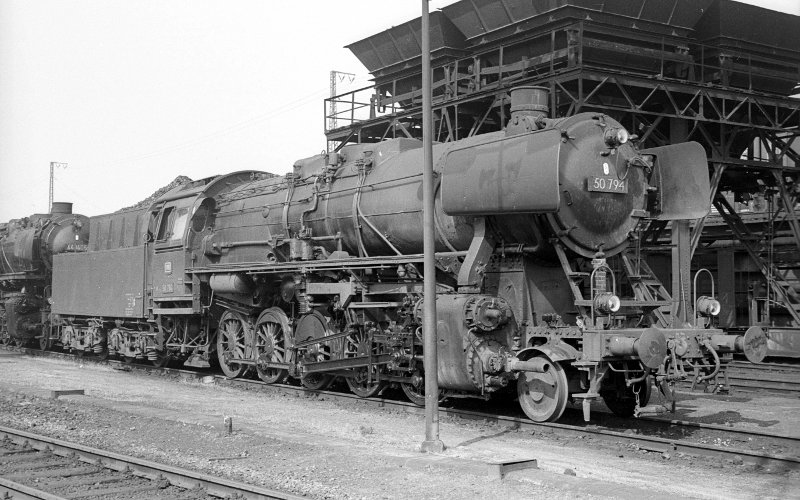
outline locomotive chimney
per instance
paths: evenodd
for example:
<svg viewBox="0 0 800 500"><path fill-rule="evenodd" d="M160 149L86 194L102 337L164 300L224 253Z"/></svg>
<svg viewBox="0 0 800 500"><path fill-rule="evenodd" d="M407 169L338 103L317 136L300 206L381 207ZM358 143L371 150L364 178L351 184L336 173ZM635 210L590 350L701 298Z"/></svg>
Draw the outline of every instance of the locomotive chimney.
<svg viewBox="0 0 800 500"><path fill-rule="evenodd" d="M51 214L64 214L68 215L72 214L72 203L68 202L52 202Z"/></svg>
<svg viewBox="0 0 800 500"><path fill-rule="evenodd" d="M538 86L521 86L513 89L509 92L511 103L510 111L512 116L506 131L507 135L511 135L544 128L545 124L544 120L548 117L549 113L548 99L549 95L547 87Z"/></svg>
<svg viewBox="0 0 800 500"><path fill-rule="evenodd" d="M548 98L548 88L540 86L523 86L514 88L510 91L511 105L511 114L512 120L517 116L530 116L547 118L549 113Z"/></svg>

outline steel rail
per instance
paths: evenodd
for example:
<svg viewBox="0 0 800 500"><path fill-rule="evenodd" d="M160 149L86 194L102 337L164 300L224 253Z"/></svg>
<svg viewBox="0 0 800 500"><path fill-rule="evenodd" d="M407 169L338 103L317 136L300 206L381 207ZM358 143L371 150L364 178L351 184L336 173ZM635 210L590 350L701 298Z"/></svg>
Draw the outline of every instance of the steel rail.
<svg viewBox="0 0 800 500"><path fill-rule="evenodd" d="M72 457L85 462L122 472L129 472L135 475L153 480L167 479L172 485L187 489L202 488L210 495L222 498L241 498L262 500L271 499L300 500L302 497L275 490L233 481L181 468L72 443L15 429L0 426L0 440L9 440L15 444L30 446L33 450L48 451L56 455ZM34 489L5 480L1 487L16 488L22 494L42 494ZM34 496L31 498L48 498L47 496ZM49 498L59 498L50 494Z"/></svg>
<svg viewBox="0 0 800 500"><path fill-rule="evenodd" d="M44 491L2 478L0 478L0 498L18 500L67 500L63 497L50 494Z"/></svg>
<svg viewBox="0 0 800 500"><path fill-rule="evenodd" d="M573 437L590 435L614 443L636 444L640 449L661 453L670 452L704 456L720 457L728 459L738 455L746 463L765 466L776 465L795 470L800 470L800 457L770 454L735 448L720 448L702 443L695 443L680 439L669 439L638 434L633 435L597 426L585 426L546 422L540 423L524 418L464 409L441 407L440 414L470 420L486 420L525 430L543 430ZM262 381L242 378L230 379L222 375L176 368L164 368L115 360L101 360L89 357L80 359L139 371L166 373L184 378L203 379L210 376L216 384L234 387L258 387L268 391L302 393L313 396L324 396L330 399L346 401L356 401L378 407L402 408L407 412L424 416L424 408L409 402L379 397L362 398L354 394L327 390L314 391L298 386L286 384L268 384ZM726 426L681 420L642 417L637 420L660 425L692 429L701 429L725 433L730 438L738 435L776 440L791 449L800 449L800 437L758 432L754 430L732 428ZM71 354L5 346L7 350L18 350L33 355L75 360L75 356Z"/></svg>
<svg viewBox="0 0 800 500"><path fill-rule="evenodd" d="M548 429L548 431L572 437L592 435L599 439L615 443L621 442L638 445L639 449L661 453L683 453L701 456L721 457L728 459L738 455L746 463L764 466L779 466L794 470L800 470L800 457L762 453L736 448L720 448L702 443L691 442L679 439L671 439L642 435L632 435L609 429L548 422L541 423L518 417L454 408L439 407L440 414L470 420L493 421L513 428L527 430L537 430ZM378 407L403 407L408 413L424 414L424 408L409 402L383 398L362 398L354 394L331 391L313 391L300 387L283 384L267 384L261 381L245 379L228 379L221 375L213 375L217 383L235 386L255 385L285 392L291 391L323 396L330 399L355 400ZM669 421L657 419L641 419L652 423L699 428L724 432L729 435L742 434L778 440L795 449L800 449L800 438L774 434L764 434L753 431L678 420Z"/></svg>

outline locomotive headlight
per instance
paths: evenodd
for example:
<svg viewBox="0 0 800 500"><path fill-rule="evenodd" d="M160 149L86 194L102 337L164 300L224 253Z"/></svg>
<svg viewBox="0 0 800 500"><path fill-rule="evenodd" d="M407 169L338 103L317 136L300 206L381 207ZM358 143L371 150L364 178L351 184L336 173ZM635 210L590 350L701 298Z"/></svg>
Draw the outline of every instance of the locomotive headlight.
<svg viewBox="0 0 800 500"><path fill-rule="evenodd" d="M604 134L604 139L607 145L612 148L617 147L628 142L630 138L628 131L623 128L609 128Z"/></svg>
<svg viewBox="0 0 800 500"><path fill-rule="evenodd" d="M609 292L603 292L595 296L594 303L595 309L602 314L607 314L617 312L621 306L621 302L619 297Z"/></svg>
<svg viewBox="0 0 800 500"><path fill-rule="evenodd" d="M696 307L698 314L705 316L716 316L720 313L721 309L721 305L718 301L711 297L702 296L697 299Z"/></svg>

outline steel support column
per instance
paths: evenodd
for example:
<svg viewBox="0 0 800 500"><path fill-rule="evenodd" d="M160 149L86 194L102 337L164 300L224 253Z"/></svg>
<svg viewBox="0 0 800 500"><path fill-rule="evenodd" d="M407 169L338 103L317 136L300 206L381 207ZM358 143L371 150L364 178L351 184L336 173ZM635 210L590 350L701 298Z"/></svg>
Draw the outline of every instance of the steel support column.
<svg viewBox="0 0 800 500"><path fill-rule="evenodd" d="M438 368L436 291L435 224L434 216L435 202L432 151L433 119L432 110L429 16L428 5L429 0L422 0L422 45L421 50L422 62L423 124L423 203L424 289L424 318L423 322L425 386L425 421L426 435L421 447L422 452L440 452L444 450L444 443L439 439L438 400L439 393L438 376Z"/></svg>
<svg viewBox="0 0 800 500"><path fill-rule="evenodd" d="M736 327L735 269L735 254L733 246L728 246L718 250L717 255L717 276L718 286L717 299L721 305L721 311L718 317L720 326L725 327Z"/></svg>
<svg viewBox="0 0 800 500"><path fill-rule="evenodd" d="M672 315L674 326L679 327L687 323L693 315L694 304L690 304L691 296L691 247L690 226L688 220L672 220L671 225L672 263L672 298L673 302ZM670 142L674 144L686 141L688 133L688 124L686 120L675 118L670 118Z"/></svg>

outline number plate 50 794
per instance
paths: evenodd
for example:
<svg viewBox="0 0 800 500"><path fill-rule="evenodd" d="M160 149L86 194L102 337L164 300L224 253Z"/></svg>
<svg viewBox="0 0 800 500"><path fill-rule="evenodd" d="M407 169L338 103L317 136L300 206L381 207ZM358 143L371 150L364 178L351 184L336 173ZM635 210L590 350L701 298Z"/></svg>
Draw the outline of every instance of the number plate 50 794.
<svg viewBox="0 0 800 500"><path fill-rule="evenodd" d="M626 181L610 177L589 177L587 180L587 191L615 193L628 193L628 186Z"/></svg>

